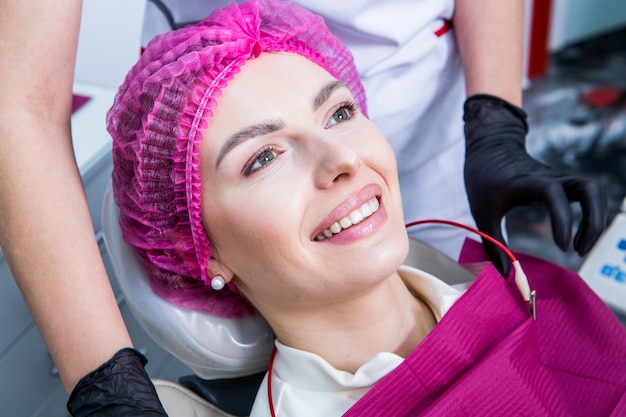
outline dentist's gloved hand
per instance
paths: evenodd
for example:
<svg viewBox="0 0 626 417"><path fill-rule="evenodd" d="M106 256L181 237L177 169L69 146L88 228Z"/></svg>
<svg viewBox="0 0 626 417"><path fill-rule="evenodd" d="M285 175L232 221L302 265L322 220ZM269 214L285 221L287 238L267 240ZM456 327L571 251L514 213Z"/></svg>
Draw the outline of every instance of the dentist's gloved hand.
<svg viewBox="0 0 626 417"><path fill-rule="evenodd" d="M167 417L151 381L144 368L147 360L143 355L134 349L128 348L119 351L108 361L81 379L72 392L67 404L67 408L71 415L77 417L97 416L116 417Z"/></svg>
<svg viewBox="0 0 626 417"><path fill-rule="evenodd" d="M572 234L573 218L570 202L580 202L583 216L573 241L574 248L580 256L585 255L593 246L605 228L607 209L606 191L603 185L591 179L572 176L552 169L529 156L525 148L525 139L528 129L525 111L497 97L482 94L469 97L465 102L464 111L466 150L464 177L471 211L479 229L505 244L500 223L506 213L516 207L542 204L549 210L554 241L563 252L569 249ZM504 276L508 274L510 262L506 255L493 244L482 242L491 261Z"/></svg>

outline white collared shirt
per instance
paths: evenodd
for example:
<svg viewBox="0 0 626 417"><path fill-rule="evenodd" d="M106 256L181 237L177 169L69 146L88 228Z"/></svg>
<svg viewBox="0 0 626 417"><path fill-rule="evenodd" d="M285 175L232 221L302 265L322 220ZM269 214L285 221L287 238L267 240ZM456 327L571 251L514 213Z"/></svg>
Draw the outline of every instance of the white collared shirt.
<svg viewBox="0 0 626 417"><path fill-rule="evenodd" d="M274 406L277 416L293 416L304 417L323 416L328 417L342 415L374 385L382 378L402 363L403 358L391 352L381 352L360 367L354 374L336 369L318 355L289 347L276 340L277 355L275 359L272 378L272 385ZM428 273L408 266L403 266L397 271L405 284L414 295L426 302L438 322L462 294L460 290L447 284ZM258 392L250 417L270 417L267 390L267 374Z"/></svg>

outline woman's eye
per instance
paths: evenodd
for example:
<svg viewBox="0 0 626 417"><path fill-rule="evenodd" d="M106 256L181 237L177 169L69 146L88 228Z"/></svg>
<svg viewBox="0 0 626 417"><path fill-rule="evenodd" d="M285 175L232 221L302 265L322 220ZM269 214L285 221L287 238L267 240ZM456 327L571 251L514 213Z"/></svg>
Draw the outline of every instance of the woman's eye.
<svg viewBox="0 0 626 417"><path fill-rule="evenodd" d="M273 149L267 148L262 150L256 154L248 165L245 172L246 175L253 173L257 170L262 168L268 164L276 158L276 153Z"/></svg>
<svg viewBox="0 0 626 417"><path fill-rule="evenodd" d="M333 114L330 119L326 127L329 127L343 122L347 120L351 119L356 111L356 104L352 102L348 102L350 103L345 103L340 106Z"/></svg>

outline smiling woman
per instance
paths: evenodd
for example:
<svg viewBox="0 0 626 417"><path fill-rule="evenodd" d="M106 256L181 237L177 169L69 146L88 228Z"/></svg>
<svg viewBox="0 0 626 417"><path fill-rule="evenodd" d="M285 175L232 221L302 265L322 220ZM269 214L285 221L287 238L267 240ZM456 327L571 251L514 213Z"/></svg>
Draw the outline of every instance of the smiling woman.
<svg viewBox="0 0 626 417"><path fill-rule="evenodd" d="M328 31L320 18L286 2L266 1L237 5L218 11L201 24L166 34L151 42L121 88L107 121L114 140L114 194L121 209L120 223L126 240L134 247L149 273L154 290L173 303L227 317L261 313L277 335L276 380L273 387L281 394L280 414L304 415L292 409L307 397L290 391L302 379L289 377L289 366L313 355L330 370L324 381L323 413L311 403L307 408L316 415L336 415L345 410L375 382L401 362L428 333L442 314L438 297L459 292L432 277L424 277L436 287L433 298L405 282L398 271L408 252L395 157L386 139L367 117L364 93L349 52ZM355 374L365 364L378 370L359 382L353 381L341 389L333 381L337 373ZM261 394L253 415L267 414L267 400ZM419 282L423 274L412 270L403 278Z"/></svg>
<svg viewBox="0 0 626 417"><path fill-rule="evenodd" d="M348 410L390 373L404 368L405 358L421 357L415 353L461 297L461 292L428 273L402 265L408 253L408 238L404 223L396 160L387 140L367 117L364 92L348 50L331 35L320 18L292 4L276 0L259 0L218 10L201 23L161 35L152 41L121 87L108 117L114 156L113 188L125 240L134 248L149 275L154 292L175 304L229 318L261 313L277 336L271 369L257 395L252 416L337 416ZM453 335L482 327L475 321L466 326L458 312L446 327ZM492 377L488 391L499 389L498 376L506 378L515 371L508 368ZM463 355L461 342L450 347L450 362ZM515 386L532 396L537 394L534 386L519 381ZM422 386L418 377L403 386ZM501 393L503 401L513 397L505 388ZM517 314L524 319L529 315L524 306ZM412 404L410 396L395 404ZM454 415L466 414L463 406Z"/></svg>
<svg viewBox="0 0 626 417"><path fill-rule="evenodd" d="M301 349L316 352L325 349L316 345L329 330L335 333L334 342L366 341L371 333L344 329L334 329L348 310L354 318L378 316L391 332L382 346L354 350L350 360L333 353L331 361L337 368L355 370L364 358L368 358L381 348L389 349L401 345L409 331L391 323L412 323L408 318L382 314L394 305L396 294L387 283L399 279L396 271L406 257L408 247L394 157L388 143L372 123L357 110L350 91L325 70L303 57L292 53L262 53L259 57L246 63L217 100L214 116L204 135L200 153L202 178L202 219L211 241L212 257L209 261L209 272L235 284L237 289L271 324L279 339ZM234 132L250 130L246 127L267 124L280 127L254 136L232 148L223 158L219 166L214 162ZM326 239L318 239L326 230L337 230ZM374 312L368 304L372 298L379 301ZM317 338L313 329L323 329ZM408 308L403 313L413 316ZM303 339L301 329L307 329Z"/></svg>

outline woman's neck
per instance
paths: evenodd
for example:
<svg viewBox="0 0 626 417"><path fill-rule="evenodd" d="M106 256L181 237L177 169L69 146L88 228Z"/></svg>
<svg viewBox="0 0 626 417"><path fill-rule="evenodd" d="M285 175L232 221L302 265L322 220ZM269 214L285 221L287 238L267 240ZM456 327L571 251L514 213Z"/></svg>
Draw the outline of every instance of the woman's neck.
<svg viewBox="0 0 626 417"><path fill-rule="evenodd" d="M336 368L353 373L362 365L379 352L390 352L406 357L434 326L436 322L432 312L425 303L411 294L398 275L394 274L391 278L382 283L369 293L346 302L339 303L299 314L279 315L269 321L279 340L285 345L318 354Z"/></svg>

